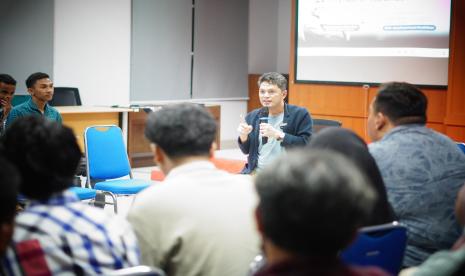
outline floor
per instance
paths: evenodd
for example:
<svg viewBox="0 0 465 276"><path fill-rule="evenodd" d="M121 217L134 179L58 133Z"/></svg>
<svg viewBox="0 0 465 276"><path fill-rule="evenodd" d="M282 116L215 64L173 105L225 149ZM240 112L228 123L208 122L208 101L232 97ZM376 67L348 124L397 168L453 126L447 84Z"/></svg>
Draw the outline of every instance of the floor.
<svg viewBox="0 0 465 276"><path fill-rule="evenodd" d="M234 159L239 160L247 160L247 156L242 153L237 147L233 149L224 149L215 151L215 157L222 158ZM120 196L117 198L118 204L118 216L126 216L132 203L134 199L134 196ZM139 179L146 179L150 181L151 171L157 167L142 167L140 168L135 168L132 170L134 178ZM104 208L107 213L113 213L113 206L108 205ZM110 202L110 197L106 199Z"/></svg>

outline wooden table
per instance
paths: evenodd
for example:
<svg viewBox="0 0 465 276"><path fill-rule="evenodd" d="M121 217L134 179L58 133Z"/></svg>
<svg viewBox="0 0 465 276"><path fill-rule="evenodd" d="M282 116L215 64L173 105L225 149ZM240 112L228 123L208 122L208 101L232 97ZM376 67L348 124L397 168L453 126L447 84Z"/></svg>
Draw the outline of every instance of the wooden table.
<svg viewBox="0 0 465 276"><path fill-rule="evenodd" d="M94 125L116 125L121 127L123 131L123 136L126 142L127 140L127 123L128 113L133 112L137 113L138 109L105 107L101 106L58 106L60 107L55 107L60 113L63 119L63 124L73 129L76 135L81 150L84 151L84 132L87 127Z"/></svg>
<svg viewBox="0 0 465 276"><path fill-rule="evenodd" d="M128 115L128 154L132 167L154 166L153 154L150 148L150 143L145 137L144 133L146 120L148 116L146 112L143 111L139 112L130 112ZM220 129L221 107L220 105L210 105L206 104L205 107L208 109L215 119L217 123L217 130L216 141L218 149L220 148Z"/></svg>

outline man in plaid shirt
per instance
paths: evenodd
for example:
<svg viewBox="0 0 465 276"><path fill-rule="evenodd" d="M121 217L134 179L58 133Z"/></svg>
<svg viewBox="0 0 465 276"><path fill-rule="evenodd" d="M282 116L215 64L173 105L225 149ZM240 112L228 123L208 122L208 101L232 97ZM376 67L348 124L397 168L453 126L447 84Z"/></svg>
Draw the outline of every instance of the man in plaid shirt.
<svg viewBox="0 0 465 276"><path fill-rule="evenodd" d="M113 270L139 265L139 251L136 239L131 227L124 219L106 214L103 210L82 203L68 190L81 155L73 130L39 116L21 118L15 121L6 132L2 140L3 154L17 166L22 177L20 192L32 201L25 210L17 216L13 241L2 262L3 270L8 275L66 275L105 274Z"/></svg>

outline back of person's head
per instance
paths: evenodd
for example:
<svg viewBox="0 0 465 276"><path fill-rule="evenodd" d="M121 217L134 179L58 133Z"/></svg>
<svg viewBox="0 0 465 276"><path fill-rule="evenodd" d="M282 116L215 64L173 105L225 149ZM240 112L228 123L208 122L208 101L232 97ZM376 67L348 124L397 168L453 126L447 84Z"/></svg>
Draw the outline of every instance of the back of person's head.
<svg viewBox="0 0 465 276"><path fill-rule="evenodd" d="M195 104L178 104L164 107L157 111L151 113L147 120L145 134L148 139L159 147L171 158L181 158L193 156L208 156L216 135L217 126L215 121L211 114L202 106Z"/></svg>
<svg viewBox="0 0 465 276"><path fill-rule="evenodd" d="M32 88L37 81L43 79L50 78L48 74L40 72L38 72L31 74L25 81L27 89L28 88Z"/></svg>
<svg viewBox="0 0 465 276"><path fill-rule="evenodd" d="M20 187L20 192L25 196L31 199L42 200L46 200L54 193L62 191L71 185L81 154L75 135L71 129L53 121L51 121L42 116L27 116L16 119L8 129L2 138L2 145L4 156L10 160L18 169L22 177L22 181Z"/></svg>
<svg viewBox="0 0 465 276"><path fill-rule="evenodd" d="M423 92L413 85L405 82L392 82L381 85L376 96L373 106L375 113L379 112L388 117L391 122L395 125L409 124L414 123L425 124L427 118L426 114L427 106L427 99Z"/></svg>
<svg viewBox="0 0 465 276"><path fill-rule="evenodd" d="M258 173L256 180L256 187L260 200L257 212L263 235L278 247L299 256L334 256L340 250L348 245L365 219L370 213L376 198L375 193L359 170L340 154L330 151L312 150L314 151L295 151L279 157L270 165Z"/></svg>
<svg viewBox="0 0 465 276"><path fill-rule="evenodd" d="M14 219L16 212L17 197L18 193L18 188L20 180L19 174L14 166L13 166L6 160L2 157L0 157L0 227L0 256L3 256L4 252L10 241L12 236L13 230Z"/></svg>
<svg viewBox="0 0 465 276"><path fill-rule="evenodd" d="M308 145L308 149L327 149L335 151L343 155L350 160L353 164L357 165L361 172L365 174L369 183L376 191L378 198L373 210L373 214L366 221L365 226L380 224L395 220L395 216L391 206L388 202L385 185L378 167L375 160L369 152L366 144L364 140L351 130L343 128L330 127L322 130L314 136Z"/></svg>
<svg viewBox="0 0 465 276"><path fill-rule="evenodd" d="M13 77L7 74L0 74L0 83L3 83L11 85L16 85L17 82L16 81Z"/></svg>
<svg viewBox="0 0 465 276"><path fill-rule="evenodd" d="M287 90L287 80L282 74L275 72L269 72L262 75L261 75L258 81L258 85L260 88L260 85L264 82L275 85L280 89L284 91L285 90Z"/></svg>

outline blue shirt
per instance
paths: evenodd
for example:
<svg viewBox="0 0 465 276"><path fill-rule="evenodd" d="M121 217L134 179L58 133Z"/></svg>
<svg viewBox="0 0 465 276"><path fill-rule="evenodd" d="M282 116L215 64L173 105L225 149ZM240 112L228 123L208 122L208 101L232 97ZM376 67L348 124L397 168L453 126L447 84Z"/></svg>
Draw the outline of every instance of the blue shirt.
<svg viewBox="0 0 465 276"><path fill-rule="evenodd" d="M22 212L15 218L15 229L12 243L9 247L1 263L4 274L11 275L27 275L31 272L45 272L41 275L85 275L106 274L114 270L139 265L140 254L135 234L127 221L119 217L107 214L104 210L79 202L74 194L67 191L55 195L46 201L34 201Z"/></svg>
<svg viewBox="0 0 465 276"><path fill-rule="evenodd" d="M409 266L417 265L424 261L429 255L441 249L449 249L462 232L454 216L454 203L459 189L465 182L465 156L451 139L422 125L413 124L398 126L389 131L382 139L369 145L369 149L379 168L386 186L388 198L401 223L406 224L408 231L408 241L406 253L404 259L404 265Z"/></svg>
<svg viewBox="0 0 465 276"><path fill-rule="evenodd" d="M37 115L44 116L50 120L59 122L60 123L62 122L62 118L59 112L55 108L51 106L47 103L44 108L44 113L42 113L32 99L32 98L23 103L14 107L10 112L7 118L6 123L6 129L15 119L31 115Z"/></svg>

